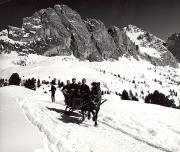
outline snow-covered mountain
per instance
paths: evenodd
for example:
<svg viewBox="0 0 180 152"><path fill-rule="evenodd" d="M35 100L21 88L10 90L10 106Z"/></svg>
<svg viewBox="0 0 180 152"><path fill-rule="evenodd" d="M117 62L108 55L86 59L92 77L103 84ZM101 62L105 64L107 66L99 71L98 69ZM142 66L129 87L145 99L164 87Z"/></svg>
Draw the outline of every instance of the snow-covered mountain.
<svg viewBox="0 0 180 152"><path fill-rule="evenodd" d="M82 20L79 14L65 5L55 5L54 8L44 9L34 13L32 17L27 17L23 19L23 24L21 28L9 26L9 28L0 32L0 78L8 80L13 73L17 73L21 76L22 81L33 77L37 79L50 81L55 78L63 82L70 80L74 77L79 81L86 77L88 86L94 81L100 82L102 91L108 93L102 96L106 101L101 107L98 120L99 127L94 127L92 121L87 119L81 123L81 114L76 112L69 116L62 114L65 108L64 101L64 97L61 91L57 88L56 95L56 103L50 103L50 84L43 84L35 91L27 89L23 86L9 86L0 88L0 95L4 101L16 101L32 124L38 128L43 134L45 138L44 143L45 147L37 152L117 152L140 152L144 151L149 152L179 152L180 132L179 109L165 107L144 103L144 99L149 93L153 93L156 90L166 95L169 99L173 99L177 107L180 106L180 65L164 45L163 41L152 34L141 29L133 25L129 25L123 29L113 26L106 28L103 22L95 19L90 19ZM138 98L139 102L126 100L121 100L120 95L124 89ZM2 115L0 121L6 119L6 115Z"/></svg>
<svg viewBox="0 0 180 152"><path fill-rule="evenodd" d="M7 52L16 51L20 54L36 53L37 54L49 56L60 55L73 55L78 58L82 60L98 61L102 61L105 59L118 59L118 57L125 56L131 57L132 56L136 59L144 59L150 62L154 65L177 67L178 65L175 58L168 50L164 45L163 41L148 32L142 30L135 26L131 25L128 26L123 29L119 29L118 27L114 26L107 28L102 21L94 19L89 19L83 20L79 14L75 11L65 5L55 5L54 8L49 8L40 10L34 13L31 17L27 17L23 18L23 23L21 28L11 26L6 30L2 31L0 34L0 52Z"/></svg>
<svg viewBox="0 0 180 152"><path fill-rule="evenodd" d="M176 34L171 34L173 35L169 36L166 42L166 44L168 48L176 58L180 61L180 33L174 33Z"/></svg>
<svg viewBox="0 0 180 152"><path fill-rule="evenodd" d="M96 81L101 82L101 90L111 93L102 97L108 100L101 107L98 120L99 125L97 128L93 126L94 123L90 120L85 120L82 124L80 120L82 116L78 113L72 114L72 116L67 116L62 113L65 108L62 92L58 89L56 93L56 103L50 103L50 94L49 92L50 86L43 84L40 88L35 91L28 90L23 87L8 86L0 88L0 94L8 98L12 98L17 101L30 121L43 133L45 138L44 142L45 148L41 151L54 152L72 152L76 151L89 152L119 151L128 152L134 151L141 152L144 150L148 152L159 152L163 151L172 152L179 152L179 137L180 127L179 120L179 109L168 108L156 105L144 104L144 96L157 90L174 99L177 106L179 105L180 98L179 94L180 90L180 72L179 68L175 68L168 66L155 66L146 60L141 59L137 60L133 57L128 57L124 56L115 61L107 60L100 62L90 62L87 60L83 61L78 59L73 56L62 56L48 57L35 54L31 54L23 56L19 56L18 52L2 53L0 56L0 78L9 79L12 73L18 72L22 80L34 77L38 79L50 81L54 78L59 79L64 82L75 77L79 82L84 76L87 80L89 86L91 82ZM123 101L118 94L125 90L130 91L140 100L139 102L131 101ZM171 95L170 89L176 91L178 95Z"/></svg>

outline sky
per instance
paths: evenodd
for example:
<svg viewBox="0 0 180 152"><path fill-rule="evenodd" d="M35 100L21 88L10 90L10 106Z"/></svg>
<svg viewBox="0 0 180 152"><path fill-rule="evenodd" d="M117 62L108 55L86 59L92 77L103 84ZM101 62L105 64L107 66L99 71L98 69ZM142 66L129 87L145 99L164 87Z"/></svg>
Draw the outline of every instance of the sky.
<svg viewBox="0 0 180 152"><path fill-rule="evenodd" d="M113 25L115 25L121 28L127 26L128 24L132 24L137 26L142 29L148 31L164 40L166 40L171 34L176 33L180 33L180 0L0 0L0 30L5 29L9 25L21 27L23 17L30 16L36 11L42 8L53 7L54 4L65 4L75 10L80 14L83 19L90 18L99 19L105 23L106 27Z"/></svg>

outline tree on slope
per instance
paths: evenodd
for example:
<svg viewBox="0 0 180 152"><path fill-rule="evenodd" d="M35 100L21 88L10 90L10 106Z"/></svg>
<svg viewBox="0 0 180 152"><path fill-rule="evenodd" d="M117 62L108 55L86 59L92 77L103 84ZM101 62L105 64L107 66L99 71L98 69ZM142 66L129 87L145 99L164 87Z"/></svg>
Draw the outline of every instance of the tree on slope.
<svg viewBox="0 0 180 152"><path fill-rule="evenodd" d="M22 78L20 78L18 73L13 73L9 79L9 85L20 85L21 79Z"/></svg>
<svg viewBox="0 0 180 152"><path fill-rule="evenodd" d="M159 92L160 91L155 90L153 94L148 94L145 98L145 103L148 103L160 105L168 107L172 107L175 108L176 106L174 102L174 100L171 100L166 96L164 94Z"/></svg>
<svg viewBox="0 0 180 152"><path fill-rule="evenodd" d="M121 97L122 100L130 100L128 93L126 90L123 90Z"/></svg>

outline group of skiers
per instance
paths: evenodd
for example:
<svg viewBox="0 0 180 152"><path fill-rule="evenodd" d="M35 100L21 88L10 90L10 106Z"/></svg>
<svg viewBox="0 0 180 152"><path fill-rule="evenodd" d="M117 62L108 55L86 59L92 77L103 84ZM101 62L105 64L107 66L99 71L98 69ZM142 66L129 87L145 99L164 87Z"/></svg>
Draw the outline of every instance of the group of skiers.
<svg viewBox="0 0 180 152"><path fill-rule="evenodd" d="M65 101L66 105L71 105L70 101L71 102L74 98L82 98L84 102L85 101L88 101L90 97L90 89L88 85L86 84L86 80L84 77L81 82L76 83L76 79L74 77L72 80L72 83L70 83L70 80L67 80L67 83L62 89L63 94L65 98ZM51 84L51 96L52 102L55 102L55 96L56 88L53 84L52 82Z"/></svg>

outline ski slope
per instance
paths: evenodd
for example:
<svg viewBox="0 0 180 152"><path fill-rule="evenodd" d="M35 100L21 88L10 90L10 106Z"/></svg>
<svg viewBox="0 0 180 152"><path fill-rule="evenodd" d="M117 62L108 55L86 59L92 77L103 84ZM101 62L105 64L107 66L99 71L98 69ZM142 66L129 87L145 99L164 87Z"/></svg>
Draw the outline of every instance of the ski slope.
<svg viewBox="0 0 180 152"><path fill-rule="evenodd" d="M154 66L148 62L144 60L136 60L133 58L127 58L125 57L119 58L119 61L109 61L97 62L81 61L72 56L61 56L51 57L39 56L34 54L30 54L26 56L19 56L15 53L12 52L12 54L5 54L0 55L0 78L5 78L9 79L12 73L17 72L23 80L24 79L35 77L37 79L46 80L50 81L54 78L59 79L64 82L67 80L71 80L74 76L79 82L85 77L89 86L91 82L96 81L101 82L101 87L103 91L109 91L112 93L110 94L121 93L125 88L127 91L131 90L134 95L136 94L140 101L144 102L144 97L149 93L153 93L155 89L166 95L175 100L175 104L178 106L180 102L180 85L178 84L180 81L180 68L176 69L166 66L167 67ZM177 96L171 95L170 90L177 92ZM46 89L47 85L42 88Z"/></svg>
<svg viewBox="0 0 180 152"><path fill-rule="evenodd" d="M63 96L60 96L61 92L59 91L59 95L56 99L56 103L51 103L50 100L49 95L36 91L32 91L22 87L14 86L9 86L7 87L0 88L0 94L13 98L15 103L17 100L17 102L27 117L45 136L44 151L59 152L100 152L140 152L144 151L149 152L159 152L163 151L170 152L179 152L180 150L179 146L180 140L180 121L176 121L180 118L179 110L155 105L150 105L138 102L124 101L120 100L116 95L106 95L102 97L108 100L101 107L98 120L98 127L94 127L94 121L85 119L87 120L81 122L81 116L78 112L72 113L69 117L62 112L65 108L63 100Z"/></svg>

